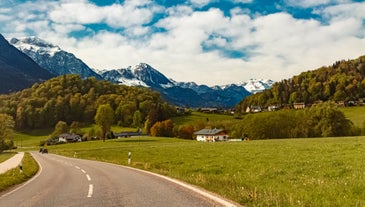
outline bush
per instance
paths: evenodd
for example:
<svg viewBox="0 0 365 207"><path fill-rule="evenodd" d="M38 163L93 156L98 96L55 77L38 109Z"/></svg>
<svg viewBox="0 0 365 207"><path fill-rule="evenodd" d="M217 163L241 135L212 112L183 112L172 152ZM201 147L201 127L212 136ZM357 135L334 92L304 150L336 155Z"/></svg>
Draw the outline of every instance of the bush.
<svg viewBox="0 0 365 207"><path fill-rule="evenodd" d="M156 122L151 128L150 132L152 136L170 137L172 137L174 136L173 129L174 128L172 120L169 120L171 119L160 122Z"/></svg>
<svg viewBox="0 0 365 207"><path fill-rule="evenodd" d="M190 125L186 125L188 126L180 126L177 130L176 135L178 138L189 139L193 139L193 135L195 130L194 131L194 126Z"/></svg>

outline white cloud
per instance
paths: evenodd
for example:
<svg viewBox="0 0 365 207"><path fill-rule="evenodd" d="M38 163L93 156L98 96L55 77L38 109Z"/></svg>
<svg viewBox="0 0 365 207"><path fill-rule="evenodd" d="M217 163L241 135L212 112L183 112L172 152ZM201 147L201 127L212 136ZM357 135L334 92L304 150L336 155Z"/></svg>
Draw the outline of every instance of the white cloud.
<svg viewBox="0 0 365 207"><path fill-rule="evenodd" d="M328 7L319 12L321 14L325 17L327 18L335 21L339 19L346 19L350 18L365 19L365 2L361 2L363 3L354 3L337 5Z"/></svg>
<svg viewBox="0 0 365 207"><path fill-rule="evenodd" d="M155 12L161 12L161 7L153 4L149 1L142 0L138 1L134 0L128 0L121 4L113 4L109 6L100 7L85 1L78 2L72 1L65 2L56 6L55 8L51 9L49 16L51 20L57 23L65 24L69 23L74 24L88 24L105 23L114 28L124 28L132 26L141 25L148 23L151 21Z"/></svg>
<svg viewBox="0 0 365 207"><path fill-rule="evenodd" d="M305 8L320 6L324 5L337 4L342 4L351 2L351 0L285 0L286 4L293 6Z"/></svg>
<svg viewBox="0 0 365 207"><path fill-rule="evenodd" d="M288 78L305 70L312 69L329 64L341 59L355 58L364 53L365 47L363 19L365 19L365 3L348 3L318 8L317 13L327 19L326 24L314 19L297 19L287 13L277 13L268 15L252 16L250 11L240 6L230 10L230 16L225 16L223 11L217 8L213 8L206 11L194 11L194 7L206 5L213 1L207 0L191 0L189 4L180 5L163 10L152 1L148 0L127 0L122 3L102 7L92 4L87 1L63 0L59 1L34 1L21 4L11 9L0 8L0 26L7 37L26 36L28 31L33 31L35 35L60 46L64 49L73 53L93 68L104 69L119 68L137 64L141 62L147 62L167 76L179 81L194 81L198 83L211 85L237 82L251 78L270 78L276 80ZM221 50L204 51L203 45L220 47L230 50L243 52L248 56L243 59L224 57ZM342 0L297 1L287 0L293 4L297 2L296 6L304 7L331 4ZM116 29L100 31L92 30L87 24L106 24ZM91 35L80 39L70 37L70 32L85 31ZM157 12L166 15L152 26L148 26ZM235 0L234 3L250 3L250 0ZM156 30L161 31L152 33Z"/></svg>
<svg viewBox="0 0 365 207"><path fill-rule="evenodd" d="M190 0L190 3L194 6L200 8L205 6L211 3L216 2L218 1L216 0Z"/></svg>
<svg viewBox="0 0 365 207"><path fill-rule="evenodd" d="M87 2L73 2L69 2L60 4L50 9L49 16L52 21L57 23L64 24L70 23L72 24L74 23L85 24L100 23L104 18L104 14L99 7L96 6Z"/></svg>
<svg viewBox="0 0 365 207"><path fill-rule="evenodd" d="M332 0L299 0L301 1L295 0L286 0L286 2L288 5L302 7L306 8L316 6L327 4Z"/></svg>
<svg viewBox="0 0 365 207"><path fill-rule="evenodd" d="M187 16L191 15L194 11L191 7L183 5L178 5L180 6L176 6L168 8L167 9L168 16L178 16L182 17L183 16Z"/></svg>
<svg viewBox="0 0 365 207"><path fill-rule="evenodd" d="M237 3L251 3L254 1L252 0L232 0L232 2Z"/></svg>

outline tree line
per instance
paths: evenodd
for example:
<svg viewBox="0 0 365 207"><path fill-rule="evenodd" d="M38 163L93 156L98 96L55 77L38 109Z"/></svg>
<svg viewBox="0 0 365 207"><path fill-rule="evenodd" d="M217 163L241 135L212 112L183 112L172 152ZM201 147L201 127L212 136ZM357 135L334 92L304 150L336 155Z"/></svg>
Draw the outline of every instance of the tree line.
<svg viewBox="0 0 365 207"><path fill-rule="evenodd" d="M356 127L351 121L347 119L342 111L338 107L338 105L333 102L324 102L302 110L287 110L289 109L274 112L270 112L250 114L243 116L242 121L232 126L230 130L233 137L248 137L251 139L264 139L287 138L298 138L321 137L327 137L350 136L360 135L362 133L360 128Z"/></svg>
<svg viewBox="0 0 365 207"><path fill-rule="evenodd" d="M81 79L80 75L63 75L49 80L42 83L36 83L30 88L14 93L0 96L0 113L7 114L14 118L16 130L22 130L42 128L53 128L60 120L70 125L73 123L90 124L95 122L95 116L99 106L107 104L112 108L113 113L112 117L113 123L121 126L128 127L132 126L139 127L147 121L149 129L155 122L165 120L175 115L176 111L175 107L170 105L161 99L160 94L144 87L131 87L122 85L118 85L105 81L101 81L94 78Z"/></svg>
<svg viewBox="0 0 365 207"><path fill-rule="evenodd" d="M318 101L345 101L343 102L354 101L365 98L365 56L362 56L357 59L345 61L346 60L338 61L331 66L320 68L316 70L304 72L290 79L283 80L274 84L271 89L245 97L236 107L236 112L243 113L248 106L256 106L267 107L271 105L283 106L287 105L291 106L294 102L302 102L308 104L312 104Z"/></svg>

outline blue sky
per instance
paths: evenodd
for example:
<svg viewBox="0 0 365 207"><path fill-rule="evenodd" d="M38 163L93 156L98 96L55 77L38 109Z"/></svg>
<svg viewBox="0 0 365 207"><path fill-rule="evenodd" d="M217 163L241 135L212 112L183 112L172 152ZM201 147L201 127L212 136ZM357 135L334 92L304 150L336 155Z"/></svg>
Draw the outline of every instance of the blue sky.
<svg viewBox="0 0 365 207"><path fill-rule="evenodd" d="M291 77L301 72L327 65L342 59L352 59L365 54L365 2L357 0L213 0L105 0L60 0L56 1L36 0L1 0L0 5L0 31L6 38L30 36L36 36L59 46L63 49L73 53L91 67L99 70L123 68L144 62L150 64L168 77L178 81L193 81L199 84L216 85L235 83L253 78L273 79L277 81Z"/></svg>

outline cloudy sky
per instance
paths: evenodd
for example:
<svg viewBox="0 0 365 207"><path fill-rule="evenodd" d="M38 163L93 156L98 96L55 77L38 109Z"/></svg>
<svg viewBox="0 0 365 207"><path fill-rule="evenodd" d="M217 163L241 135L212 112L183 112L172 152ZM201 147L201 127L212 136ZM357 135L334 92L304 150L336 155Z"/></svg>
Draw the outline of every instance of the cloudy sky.
<svg viewBox="0 0 365 207"><path fill-rule="evenodd" d="M30 36L37 36L56 45L69 52L73 53L91 67L97 69L113 69L136 65L142 62L148 63L168 77L178 81L194 81L199 84L216 85L240 82L253 78L266 78L279 81L308 70L331 64L337 60L353 59L365 54L365 3L361 0L154 0L48 0L0 0L0 31L6 38Z"/></svg>

